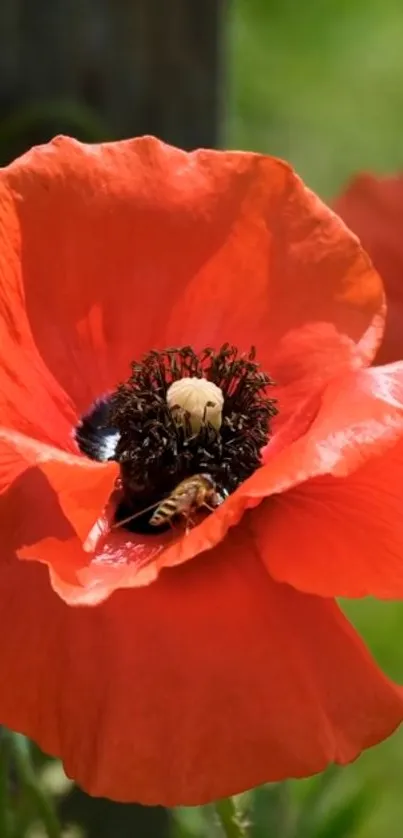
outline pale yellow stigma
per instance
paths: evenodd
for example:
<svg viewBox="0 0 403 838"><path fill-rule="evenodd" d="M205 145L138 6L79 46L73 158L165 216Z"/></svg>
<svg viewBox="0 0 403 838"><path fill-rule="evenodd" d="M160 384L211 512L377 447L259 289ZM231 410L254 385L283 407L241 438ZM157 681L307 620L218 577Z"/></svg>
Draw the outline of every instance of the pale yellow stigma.
<svg viewBox="0 0 403 838"><path fill-rule="evenodd" d="M171 411L175 412L177 421L182 421L181 414L187 413L193 433L198 433L203 423L210 423L218 432L222 422L222 411L224 399L221 389L212 382L204 378L184 377L172 383L167 391L167 402Z"/></svg>

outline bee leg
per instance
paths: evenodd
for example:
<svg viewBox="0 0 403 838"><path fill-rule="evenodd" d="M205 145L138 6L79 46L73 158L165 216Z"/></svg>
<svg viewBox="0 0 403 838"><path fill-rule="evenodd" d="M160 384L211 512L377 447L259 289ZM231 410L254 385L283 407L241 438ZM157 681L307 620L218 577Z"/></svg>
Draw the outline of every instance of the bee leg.
<svg viewBox="0 0 403 838"><path fill-rule="evenodd" d="M214 512L216 508L205 502L203 503L203 507L207 509L211 512Z"/></svg>
<svg viewBox="0 0 403 838"><path fill-rule="evenodd" d="M193 519L192 520L189 516L186 519L185 534L186 536L195 525L196 527L196 525Z"/></svg>

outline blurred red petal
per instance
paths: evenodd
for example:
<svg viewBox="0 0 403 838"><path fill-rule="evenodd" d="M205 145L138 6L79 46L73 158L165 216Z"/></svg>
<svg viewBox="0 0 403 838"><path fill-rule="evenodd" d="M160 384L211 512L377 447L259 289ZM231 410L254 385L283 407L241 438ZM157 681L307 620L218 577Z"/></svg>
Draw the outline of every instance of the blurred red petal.
<svg viewBox="0 0 403 838"><path fill-rule="evenodd" d="M356 177L335 202L335 209L348 225L359 237L364 247L371 257L384 282L388 305L384 340L377 356L377 363L386 363L403 358L403 235L403 175L386 178L377 178L368 174L363 174Z"/></svg>
<svg viewBox="0 0 403 838"><path fill-rule="evenodd" d="M225 557L221 548L188 565L163 574L155 584L138 590L118 592L103 605L92 608L67 608L51 590L45 570L36 565L2 560L1 573L0 631L2 636L0 722L31 736L47 751L62 757L68 774L92 794L120 800L171 805L204 803L267 781L306 775L322 770L329 762L349 763L363 750L390 734L403 718L402 692L380 673L354 631L332 601L305 595L271 581L245 534L238 531L225 541Z"/></svg>

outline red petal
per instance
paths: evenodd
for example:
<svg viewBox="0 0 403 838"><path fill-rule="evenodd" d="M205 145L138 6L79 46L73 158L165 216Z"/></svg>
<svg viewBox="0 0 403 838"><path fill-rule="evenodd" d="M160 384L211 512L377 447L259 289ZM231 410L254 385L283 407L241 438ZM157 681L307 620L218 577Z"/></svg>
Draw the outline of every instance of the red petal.
<svg viewBox="0 0 403 838"><path fill-rule="evenodd" d="M92 534L84 549L78 540L56 546L54 541L27 543L27 539L15 546L20 556L47 561L57 574L65 578L68 565L73 566L79 582L85 589L81 593L83 601L104 599L118 588L149 584L163 568L184 563L221 542L230 528L238 524L245 510L255 508L266 498L261 511L256 510L240 526L248 526L248 520L258 535L260 549L269 569L275 576L314 592L323 590L321 581L306 583L298 581L304 571L299 566L296 578L286 575L288 565L293 569L295 552L287 559L289 543L297 529L292 522L294 511L293 498L308 493L313 484L316 499L321 486L328 486L327 482L317 484L311 479L326 475L335 475L334 492L336 502L341 502L347 476L358 472L368 460L368 470L378 467L396 471L398 465L383 465L386 454L403 436L403 363L381 368L372 368L351 373L329 384L323 395L320 410L313 419L310 413L297 415L289 436L286 426L267 448L266 464L252 475L223 505L186 535L173 540L170 534L152 537L132 535L123 529L103 532L101 520L100 535ZM396 499L393 494L382 493L379 497L379 517L395 521ZM382 560L384 544L370 523L368 533ZM374 594L380 588L371 589L373 578L368 575L365 590ZM326 595L337 595L341 592L338 586L326 588ZM56 583L56 589L69 601L70 594ZM311 531L309 546L315 544L315 530ZM287 524L283 526L284 510L288 510ZM295 496L290 489L303 486ZM17 517L22 504L15 505ZM344 529L339 529L340 537L344 537ZM328 494L324 488L323 504ZM73 602L78 598L74 591ZM305 432L300 434L305 422Z"/></svg>
<svg viewBox="0 0 403 838"><path fill-rule="evenodd" d="M76 536L84 542L99 514L99 510L105 507L117 477L118 467L114 463L103 465L64 452L17 433L0 428L0 493L0 518L2 522L2 536L3 550L10 544L24 557L47 562L48 552L56 569L70 575L79 560L80 568L89 559L81 548L80 554L74 554L70 543Z"/></svg>
<svg viewBox="0 0 403 838"><path fill-rule="evenodd" d="M200 151L187 154L149 138L88 147L62 137L48 145L35 149L5 169L1 175L7 199L1 219L6 257L4 280L8 285L3 328L14 322L25 326L22 336L10 331L8 353L17 372L27 354L43 358L49 371L71 398L80 413L92 399L127 375L129 362L144 351L169 344L218 345L228 340L245 350L255 343L262 363L267 365L280 338L308 324L324 323L336 328L344 364L343 337L358 342L366 333L381 309L380 281L356 241L337 217L306 189L286 164L274 159L246 153ZM31 392L36 390L35 378L30 382Z"/></svg>
<svg viewBox="0 0 403 838"><path fill-rule="evenodd" d="M13 195L6 186L7 168L0 171L0 297L1 301L0 322L1 365L0 370L0 424L20 433L24 433L48 444L71 450L71 427L75 424L76 416L71 402L52 375L38 350L26 307L24 280L27 270L22 242L20 224ZM43 305L44 317L51 315L38 284L38 291ZM42 231L42 238L46 238L46 224ZM58 325L53 324L54 332ZM32 205L31 212L35 212ZM48 328L52 327L49 321Z"/></svg>
<svg viewBox="0 0 403 838"><path fill-rule="evenodd" d="M403 441L379 457L370 460L355 472L342 479L329 476L313 479L287 493L270 499L254 512L251 527L261 555L271 575L279 581L287 582L299 589L324 596L358 597L371 595L382 598L403 598L403 523L402 508L403 486Z"/></svg>
<svg viewBox="0 0 403 838"><path fill-rule="evenodd" d="M9 429L30 436L19 447L35 449L35 440L72 452L71 429L87 404L127 374L130 360L155 344L217 344L229 340L243 348L255 343L263 365L271 360L278 382L282 421L296 411L296 403L345 368L368 359L374 349L381 302L380 284L365 255L337 217L309 192L284 162L248 153L201 151L187 154L149 138L92 147L61 137L49 145L33 150L0 173L1 294L0 335L4 361L0 373L0 420L5 427L2 480L21 473L24 457L7 438ZM81 463L61 468L60 459L48 449L46 477L72 527L84 540L101 509L111 472L88 470L84 481ZM37 502L27 492L24 497L27 515ZM28 542L28 550L41 559L37 542ZM60 544L55 562L66 564ZM49 521L50 532L57 532L58 522ZM304 353L303 369L293 362ZM25 487L38 487L30 475Z"/></svg>
<svg viewBox="0 0 403 838"><path fill-rule="evenodd" d="M283 419L296 411L296 403L343 369L370 356L381 300L379 281L356 242L339 220L310 193L283 162L250 154L197 151L189 155L149 138L99 146L86 146L62 137L48 146L33 150L1 173L2 297L4 304L0 320L5 359L0 375L0 417L7 428L71 451L70 430L79 411L127 372L130 358L150 348L156 339L160 346L169 343L218 344L228 339L244 348L255 342L263 363L272 358L278 380ZM57 492L62 514L83 541L100 513L114 474L90 466L84 475L82 462L63 463L48 450L44 489ZM67 538L66 522L60 522L63 543L57 544L58 522L52 521L40 540L29 537L23 549L34 558L55 555L55 568L70 563L77 547ZM20 511L29 516L41 496L32 473L25 482ZM5 453L3 475L20 474L24 458L11 442ZM293 362L303 353L306 360L303 370ZM35 447L33 440L19 441L20 448ZM35 490L36 501L29 495L29 486ZM80 565L89 563L81 554Z"/></svg>
<svg viewBox="0 0 403 838"><path fill-rule="evenodd" d="M68 609L50 589L45 571L37 565L3 561L1 573L0 629L2 638L0 665L0 722L33 737L47 751L62 757L68 774L92 794L151 804L199 804L235 793L265 781L320 772L329 762L349 763L363 749L388 736L403 719L402 693L380 673L349 624L332 601L305 595L271 581L247 540L239 531L226 541L226 553L219 549L200 560L162 575L154 585L133 591L120 591L99 607Z"/></svg>
<svg viewBox="0 0 403 838"><path fill-rule="evenodd" d="M274 493L250 518L250 526L270 574L279 581L284 581L302 590L326 596L361 596L400 597L403 593L403 527L400 507L403 490L403 444L402 440L403 398L403 363L371 369L344 378L338 394L332 385L327 389L321 412L308 433L282 454L294 471L294 483L285 484L286 474L289 480L292 473L283 468L283 493Z"/></svg>
<svg viewBox="0 0 403 838"><path fill-rule="evenodd" d="M277 385L272 392L277 401L278 414L272 422L272 429L276 433L291 421L295 424L296 414L301 418L309 413L312 419L319 407L322 390L328 382L339 376L366 365L372 360L374 346L380 343L383 333L383 316L378 317L357 346L346 337L342 337L333 325L324 323L313 323L286 334L273 351L269 369L273 379ZM304 418L300 432L306 431Z"/></svg>
<svg viewBox="0 0 403 838"><path fill-rule="evenodd" d="M267 449L265 466L259 469L217 510L184 538L167 548L156 560L159 568L187 561L201 551L211 548L223 539L229 528L238 523L245 510L256 506L265 498L270 498L259 513L255 510L249 519L252 523L256 515L263 523L263 538L269 566L272 555L271 531L278 539L275 496L282 502L283 493L321 475L335 475L338 479L335 483L335 492L343 493L344 477L353 473L368 460L369 464L378 459L403 437L403 363L381 368L373 368L351 373L329 384L324 393L320 409L313 422L311 415L296 417L297 428L311 420L308 430L294 441L287 440L287 428L284 428L284 440L280 446L274 438L272 454L270 444ZM383 513L386 517L394 512L395 504L393 497L383 496ZM291 517L288 525L294 533Z"/></svg>
<svg viewBox="0 0 403 838"><path fill-rule="evenodd" d="M402 332L403 308L403 176L391 178L378 178L364 174L355 178L347 189L337 200L335 204L336 210L361 240L363 245L370 255L385 284L388 306L385 335L377 359L380 364L403 358L403 336Z"/></svg>

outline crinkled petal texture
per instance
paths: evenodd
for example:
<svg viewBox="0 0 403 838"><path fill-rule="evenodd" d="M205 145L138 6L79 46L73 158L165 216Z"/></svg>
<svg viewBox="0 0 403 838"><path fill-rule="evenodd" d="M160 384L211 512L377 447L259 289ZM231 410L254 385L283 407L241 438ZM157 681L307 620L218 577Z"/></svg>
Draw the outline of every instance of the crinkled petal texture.
<svg viewBox="0 0 403 838"><path fill-rule="evenodd" d="M381 282L357 241L338 218L305 187L291 169L281 161L249 153L200 151L187 154L149 137L89 147L63 137L28 153L0 173L0 342L3 360L0 376L0 488L17 479L13 510L18 506L20 545L15 536L15 516L5 503L1 528L12 528L15 546L26 547L30 557L54 565L53 570L69 582L72 568L88 563L88 553L77 556L77 545L85 544L115 482L116 468L89 463L76 455L70 432L80 413L98 396L127 376L130 361L153 347L190 344L196 349L229 341L243 351L255 344L260 362L276 380L280 411L276 431L293 421L293 433L301 433L316 411L318 394L328 380L370 361L380 338L382 299ZM136 544L136 554L151 559L162 547Z"/></svg>
<svg viewBox="0 0 403 838"><path fill-rule="evenodd" d="M387 500L388 476L396 461L387 459L402 437L402 369L363 371L374 355L380 336L383 298L379 278L355 238L282 162L252 154L178 151L150 138L90 147L63 138L28 154L0 173L0 340L3 362L0 374L0 516L3 543L0 555L0 722L32 736L44 749L63 758L68 773L93 794L147 803L198 804L244 790L261 782L320 772L330 761L345 763L393 731L403 718L402 692L382 675L329 595L334 588L361 592L360 568L370 566L366 587L380 586L388 595L401 579L393 554L401 555L395 503ZM185 539L145 538L104 530L113 506L117 465L89 463L74 450L70 429L90 402L127 375L130 360L153 348L190 343L196 349L229 341L244 351L254 344L262 364L276 379L280 412L262 467ZM346 528L357 536L347 494L363 483L373 491L372 515L386 516L380 555L372 564L363 538L355 574L340 557L341 542L325 555L327 517L317 531L299 508L315 506L320 481L346 517ZM301 570L294 554L301 541L286 542L296 521L300 540L311 538L317 550ZM281 500L293 504L290 522L281 510ZM386 528L396 528L396 539L387 541ZM282 563L271 555L270 538ZM341 497L335 486L349 486Z"/></svg>
<svg viewBox="0 0 403 838"><path fill-rule="evenodd" d="M321 770L331 761L347 763L362 750L390 734L402 719L403 701L402 693L379 672L354 631L331 600L302 594L285 585L273 583L242 529L231 534L225 558L218 548L188 564L163 572L153 586L118 592L97 608L69 608L51 591L46 570L35 563L3 562L0 573L0 623L2 632L0 716L3 723L32 735L46 751L62 756L68 773L91 793L123 801L168 804L199 804L238 792L265 781L304 776Z"/></svg>
<svg viewBox="0 0 403 838"><path fill-rule="evenodd" d="M17 529L24 496L33 489L26 482L34 479L32 473L16 483L4 499L4 515L19 538L11 544L22 558L35 559L38 555L53 568L52 579L55 588L69 604L97 604L118 588L146 585L155 580L162 569L187 562L198 554L219 545L222 555L228 555L227 533L236 525L249 533L249 551L255 548L272 576L301 590L325 596L353 596L373 595L385 598L403 597L403 529L401 511L403 486L403 362L384 367L356 370L335 379L325 388L313 418L308 410L280 430L266 449L265 462L222 506L185 536L173 539L170 534L145 538L122 529L111 532L102 520L84 549L80 540L66 532L64 549L56 549L55 539L50 537L48 508L43 506L43 493L25 530ZM60 514L58 526L62 535L65 518Z"/></svg>
<svg viewBox="0 0 403 838"><path fill-rule="evenodd" d="M387 313L385 335L377 356L378 363L385 363L403 358L403 238L403 176L384 178L377 178L369 174L362 174L357 176L335 202L335 208L348 225L359 237L372 259L384 282L387 298Z"/></svg>
<svg viewBox="0 0 403 838"><path fill-rule="evenodd" d="M326 388L321 409L309 432L281 453L277 461L283 460L280 470L283 481L280 491L275 491L250 515L250 528L261 556L273 577L303 590L322 595L355 597L369 595L385 598L401 598L403 594L403 527L401 509L403 488L403 363L368 369L347 376ZM269 463L250 482L271 472ZM286 485L284 479L291 466L293 481Z"/></svg>

